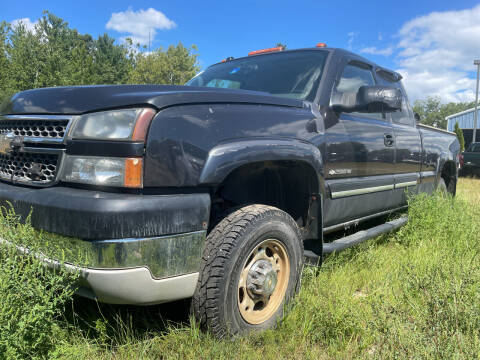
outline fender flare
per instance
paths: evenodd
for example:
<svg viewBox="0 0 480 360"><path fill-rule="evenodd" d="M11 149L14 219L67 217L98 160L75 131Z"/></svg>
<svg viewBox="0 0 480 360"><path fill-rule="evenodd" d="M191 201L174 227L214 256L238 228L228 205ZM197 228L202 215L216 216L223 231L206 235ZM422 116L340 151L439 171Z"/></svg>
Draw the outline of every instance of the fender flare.
<svg viewBox="0 0 480 360"><path fill-rule="evenodd" d="M306 163L313 168L316 174L319 187L318 191L323 195L324 191L323 161L320 150L311 143L294 139L263 139L254 139L236 140L231 142L219 144L210 150L206 161L201 173L199 180L199 185L217 185L223 182L230 173L241 166L253 163L267 161L300 161Z"/></svg>

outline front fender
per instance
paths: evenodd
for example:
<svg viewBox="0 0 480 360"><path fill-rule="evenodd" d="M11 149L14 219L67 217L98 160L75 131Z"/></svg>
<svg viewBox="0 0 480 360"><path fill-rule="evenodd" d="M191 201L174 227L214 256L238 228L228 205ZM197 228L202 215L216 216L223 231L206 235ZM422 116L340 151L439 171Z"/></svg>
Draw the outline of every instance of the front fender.
<svg viewBox="0 0 480 360"><path fill-rule="evenodd" d="M245 139L218 145L211 149L199 179L199 185L215 185L219 184L234 170L243 165L259 162L272 161L283 161L287 160L304 162L311 166L317 175L318 181L320 186L319 193L323 187L323 163L321 153L318 148L308 142L292 139Z"/></svg>

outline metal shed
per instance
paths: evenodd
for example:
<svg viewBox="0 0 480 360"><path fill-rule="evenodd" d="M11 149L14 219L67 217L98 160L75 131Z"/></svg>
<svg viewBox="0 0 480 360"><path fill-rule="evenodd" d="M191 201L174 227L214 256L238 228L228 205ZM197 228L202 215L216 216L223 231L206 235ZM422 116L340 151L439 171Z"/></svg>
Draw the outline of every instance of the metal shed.
<svg viewBox="0 0 480 360"><path fill-rule="evenodd" d="M447 129L453 132L454 130L455 123L459 122L459 127L462 129L465 141L466 148L472 141L473 136L474 118L474 113L475 109L471 108L462 112L457 113L446 117L447 123ZM476 138L476 142L480 141L480 106L477 110L478 114Z"/></svg>

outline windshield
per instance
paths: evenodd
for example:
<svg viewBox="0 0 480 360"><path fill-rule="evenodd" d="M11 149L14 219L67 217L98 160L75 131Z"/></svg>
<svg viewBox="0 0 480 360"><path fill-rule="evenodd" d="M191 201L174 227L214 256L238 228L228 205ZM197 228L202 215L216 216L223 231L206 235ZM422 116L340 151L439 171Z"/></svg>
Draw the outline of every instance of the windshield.
<svg viewBox="0 0 480 360"><path fill-rule="evenodd" d="M306 100L313 100L324 66L328 52L316 50L305 51L283 52L271 54L244 58L214 65L210 67L189 81L186 85L191 86L198 86L259 91L278 96Z"/></svg>

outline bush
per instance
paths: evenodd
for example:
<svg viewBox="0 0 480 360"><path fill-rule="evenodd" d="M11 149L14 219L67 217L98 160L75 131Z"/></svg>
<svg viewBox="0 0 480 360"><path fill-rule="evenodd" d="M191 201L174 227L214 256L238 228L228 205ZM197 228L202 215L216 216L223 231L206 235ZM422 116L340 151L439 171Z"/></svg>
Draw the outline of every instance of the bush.
<svg viewBox="0 0 480 360"><path fill-rule="evenodd" d="M46 358L54 346L57 336L61 330L61 326L58 320L62 316L66 302L70 299L74 291L72 284L76 281L78 274L66 271L49 269L32 255L23 255L13 246L1 242L0 247L0 359ZM1 209L3 213L0 217L0 233L2 238L13 244L20 245L24 240L28 242L35 237L35 232L28 223L24 225L19 224L17 219L12 210ZM37 250L32 242L31 246L33 251Z"/></svg>

